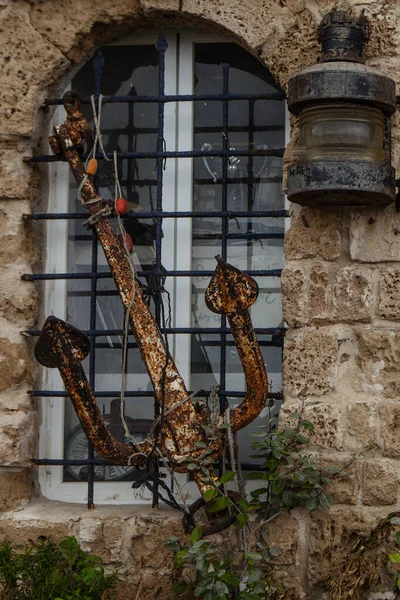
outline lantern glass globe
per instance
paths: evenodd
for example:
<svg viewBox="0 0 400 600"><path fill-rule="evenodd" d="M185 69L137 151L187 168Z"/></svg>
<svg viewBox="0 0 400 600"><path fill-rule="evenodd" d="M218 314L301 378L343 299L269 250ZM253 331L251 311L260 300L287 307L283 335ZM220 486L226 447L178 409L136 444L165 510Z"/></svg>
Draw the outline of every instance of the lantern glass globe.
<svg viewBox="0 0 400 600"><path fill-rule="evenodd" d="M346 104L326 104L304 109L300 114L299 120L300 134L297 158L298 162L321 161L364 161L374 163L383 163L385 159L384 148L384 131L385 125L383 112L371 106Z"/></svg>

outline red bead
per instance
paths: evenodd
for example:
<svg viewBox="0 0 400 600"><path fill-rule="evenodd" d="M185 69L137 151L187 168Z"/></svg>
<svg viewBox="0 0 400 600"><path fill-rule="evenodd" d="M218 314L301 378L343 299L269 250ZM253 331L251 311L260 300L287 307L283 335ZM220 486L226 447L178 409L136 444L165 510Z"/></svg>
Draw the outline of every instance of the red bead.
<svg viewBox="0 0 400 600"><path fill-rule="evenodd" d="M125 233L125 244L124 242L124 238L123 234L118 235L118 240L122 247L128 251L130 253L132 253L134 248L132 239L129 233Z"/></svg>
<svg viewBox="0 0 400 600"><path fill-rule="evenodd" d="M119 197L121 198L116 199L115 204L115 208L117 212L121 215L127 212L127 201L125 198Z"/></svg>

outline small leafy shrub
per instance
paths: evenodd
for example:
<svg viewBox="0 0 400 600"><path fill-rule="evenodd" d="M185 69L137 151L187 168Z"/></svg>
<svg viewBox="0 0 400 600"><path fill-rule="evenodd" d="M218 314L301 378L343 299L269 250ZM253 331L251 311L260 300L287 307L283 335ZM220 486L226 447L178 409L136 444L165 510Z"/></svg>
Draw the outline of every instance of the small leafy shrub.
<svg viewBox="0 0 400 600"><path fill-rule="evenodd" d="M271 544L263 526L280 514L301 505L311 511L318 508L327 509L331 506L332 499L325 489L340 472L337 468L324 468L315 462L315 458L307 452L310 442L305 434L313 432L313 425L299 413L292 413L293 426L280 431L276 429L274 420L270 418L270 424L254 437L258 439L251 445L256 453L253 457L262 461L260 471L249 473L247 479L260 481L262 485L245 497L227 492L225 485L236 478L235 471L227 471L219 478L212 477L210 470L212 461L209 455L213 451L205 447L202 463L202 471L204 475L210 474L208 481L209 488L203 497L207 504L208 513L228 512L236 518L236 528L250 534L249 539L254 540L251 549L244 552L236 551L234 558L231 551L222 549L203 538L199 526L191 532L190 545L182 546L176 537L169 538L165 544L174 554L174 597L184 600L195 597L205 600L275 600L297 598L294 593L284 590L273 581L274 558L280 554L280 548ZM186 577L189 570L191 577Z"/></svg>
<svg viewBox="0 0 400 600"><path fill-rule="evenodd" d="M37 546L26 545L23 553L19 554L6 542L0 544L0 582L2 589L0 596L2 600L101 600L109 597L107 592L112 590L118 579L117 569L106 575L100 557L87 555L79 546L77 540L73 537L67 537L58 544L50 540L40 541Z"/></svg>

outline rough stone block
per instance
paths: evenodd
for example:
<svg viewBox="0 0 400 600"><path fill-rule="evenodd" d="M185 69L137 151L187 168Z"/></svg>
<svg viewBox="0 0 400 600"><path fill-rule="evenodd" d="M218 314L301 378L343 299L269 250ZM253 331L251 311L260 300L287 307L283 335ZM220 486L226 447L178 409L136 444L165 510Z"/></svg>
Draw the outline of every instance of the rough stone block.
<svg viewBox="0 0 400 600"><path fill-rule="evenodd" d="M299 70L318 62L320 51L317 35L318 25L326 11L319 3L313 3L296 0L284 3L284 9L277 9L278 5L274 3L265 4L267 17L265 22L270 26L266 32L265 41L261 49L261 57L265 62L279 84L284 90L290 76Z"/></svg>
<svg viewBox="0 0 400 600"><path fill-rule="evenodd" d="M388 461L382 460L368 460L364 462L362 473L362 503L371 506L384 506L396 504L399 486L398 473L398 468Z"/></svg>
<svg viewBox="0 0 400 600"><path fill-rule="evenodd" d="M331 275L329 267L321 264L317 264L312 266L309 276L308 282L307 299L306 304L308 311L308 322L319 322L329 320L331 319L332 313L330 305L330 301L332 296L331 285Z"/></svg>
<svg viewBox="0 0 400 600"><path fill-rule="evenodd" d="M283 370L284 392L290 396L323 395L335 388L337 381L338 341L336 333L317 329L309 328L291 336L287 336L285 341L284 352Z"/></svg>
<svg viewBox="0 0 400 600"><path fill-rule="evenodd" d="M363 262L373 262L400 261L400 213L396 212L394 205L376 211L372 210L358 211L352 214L350 230L350 248L351 258L356 261Z"/></svg>
<svg viewBox="0 0 400 600"><path fill-rule="evenodd" d="M0 338L0 392L9 388L11 388L21 383L26 380L30 381L30 373L31 363L26 346L22 344L15 344L6 338Z"/></svg>
<svg viewBox="0 0 400 600"><path fill-rule="evenodd" d="M0 271L10 265L20 265L26 269L30 269L29 263L33 263L37 261L37 252L33 239L33 234L31 224L27 221L23 221L23 214L31 212L30 202L26 200L0 200L0 253L1 259ZM20 280L20 276L16 275L14 286Z"/></svg>
<svg viewBox="0 0 400 600"><path fill-rule="evenodd" d="M0 468L0 512L3 512L17 509L27 504L33 494L34 489L32 473L29 469Z"/></svg>
<svg viewBox="0 0 400 600"><path fill-rule="evenodd" d="M301 207L301 209L296 208L293 212L291 218L291 225L289 230L286 235L285 244L286 256L288 260L310 258L317 258L330 261L334 260L338 258L341 250L340 215L339 211L305 207Z"/></svg>
<svg viewBox="0 0 400 600"><path fill-rule="evenodd" d="M318 584L322 584L328 580L332 572L333 561L348 552L357 535L367 535L378 524L379 520L387 515L387 508L372 512L364 507L341 507L334 507L328 511L317 510L311 512L309 533L310 537L309 548L308 569L307 573L309 584L313 586Z"/></svg>
<svg viewBox="0 0 400 600"><path fill-rule="evenodd" d="M35 322L39 308L38 295L34 282L21 281L21 274L32 272L32 267L30 263L23 262L14 256L14 262L8 266L0 270L0 315L9 321L18 324L24 329Z"/></svg>
<svg viewBox="0 0 400 600"><path fill-rule="evenodd" d="M366 402L358 402L347 405L347 412L348 446L360 449L367 449L373 444L377 442L377 433L376 426L377 420L374 406Z"/></svg>
<svg viewBox="0 0 400 600"><path fill-rule="evenodd" d="M379 288L379 315L387 319L400 320L400 270L391 268L381 273Z"/></svg>
<svg viewBox="0 0 400 600"><path fill-rule="evenodd" d="M336 404L317 402L310 402L304 405L298 402L288 404L284 403L280 409L279 418L279 428L283 429L287 427L293 428L296 421L289 416L294 412L303 412L304 419L308 420L313 424L314 428L313 432L305 433L310 440L312 445L319 448L326 448L339 450L342 448L343 428L341 414L340 410Z"/></svg>
<svg viewBox="0 0 400 600"><path fill-rule="evenodd" d="M37 427L37 419L35 413L24 413L19 411L15 412L4 413L0 415L0 466L30 466L33 454L35 438L35 427Z"/></svg>
<svg viewBox="0 0 400 600"><path fill-rule="evenodd" d="M0 138L0 179L3 183L0 189L0 200L7 199L30 199L35 198L37 192L38 182L38 178L36 173L32 167L23 163L23 156L32 154L31 148L22 142L6 149L1 149L1 136Z"/></svg>
<svg viewBox="0 0 400 600"><path fill-rule="evenodd" d="M333 294L333 299L334 317L341 322L368 321L371 319L373 304L373 279L374 271L355 267L350 267L340 270L337 274Z"/></svg>
<svg viewBox="0 0 400 600"><path fill-rule="evenodd" d="M392 458L400 458L400 406L398 402L382 402L379 408L380 424L380 433L383 443L383 450L384 456Z"/></svg>
<svg viewBox="0 0 400 600"><path fill-rule="evenodd" d="M68 60L55 46L48 42L35 30L30 18L31 6L20 0L9 2L2 8L0 20L1 34L0 57L0 102L2 109L0 116L0 131L5 134L11 134L29 137L33 135L34 125L34 118L37 107L37 101L40 90L52 85L69 64ZM63 30L61 21L58 30Z"/></svg>
<svg viewBox="0 0 400 600"><path fill-rule="evenodd" d="M68 519L66 517L63 521L55 522L50 522L46 517L46 512L43 510L42 518L29 521L23 520L17 523L12 517L8 517L9 513L5 513L3 518L0 521L0 540L9 542L16 550L23 550L25 546L31 539L35 544L41 538L49 538L56 542L60 541L71 534L69 527Z"/></svg>
<svg viewBox="0 0 400 600"><path fill-rule="evenodd" d="M400 331L376 329L365 329L357 328L356 333L358 340L358 360L360 368L360 372L359 377L363 391L377 395L381 394L386 397L390 398L394 398L398 396L400 392Z"/></svg>
<svg viewBox="0 0 400 600"><path fill-rule="evenodd" d="M304 314L304 286L305 288L304 274L301 269L294 266L288 265L283 269L281 279L282 301L282 310L283 318L290 327L297 327L305 323Z"/></svg>
<svg viewBox="0 0 400 600"><path fill-rule="evenodd" d="M30 15L31 22L36 30L43 38L56 47L75 64L81 62L89 52L98 44L104 45L117 37L130 33L133 29L145 24L142 8L139 0L121 0L117 3L112 2L100 3L95 0L87 0L83 2L77 2L73 0L55 0L50 4L44 0L40 0L33 5Z"/></svg>
<svg viewBox="0 0 400 600"><path fill-rule="evenodd" d="M297 519L292 516L285 514L281 514L263 527L268 536L269 542L271 546L278 546L280 549L280 554L274 558L274 565L294 565L296 562L296 557L298 546L298 540L299 528Z"/></svg>
<svg viewBox="0 0 400 600"><path fill-rule="evenodd" d="M324 455L320 458L321 464L324 468L335 468L340 470L339 474L332 477L332 481L327 488L327 492L331 494L334 506L339 504L350 505L356 505L358 501L358 492L359 488L358 473L358 466L351 455L345 457L341 454L335 454L328 457Z"/></svg>

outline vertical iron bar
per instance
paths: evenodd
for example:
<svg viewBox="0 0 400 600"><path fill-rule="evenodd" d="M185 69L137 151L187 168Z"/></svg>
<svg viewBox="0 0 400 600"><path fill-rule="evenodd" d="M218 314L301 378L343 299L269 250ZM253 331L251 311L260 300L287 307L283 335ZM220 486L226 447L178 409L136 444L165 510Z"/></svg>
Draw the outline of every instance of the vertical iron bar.
<svg viewBox="0 0 400 600"><path fill-rule="evenodd" d="M159 61L158 80L158 96L163 96L165 93L165 55L168 45L164 35L160 33L157 40L156 47L158 54ZM162 217L158 216L155 223L156 229L155 252L155 280L159 286L162 269ZM162 212L163 194L163 177L164 159L158 156L156 164L157 183L156 196L156 211ZM158 106L157 141L157 151L161 152L165 150L164 129L164 103L159 100ZM161 292L155 294L155 312L157 324L161 325L161 305L162 299ZM159 501L158 487L156 481L153 488L153 494L152 507L158 507ZM160 414L160 407L155 399L154 408L154 414L156 419ZM158 460L155 456L153 460L153 468L156 473L158 472Z"/></svg>
<svg viewBox="0 0 400 600"><path fill-rule="evenodd" d="M254 186L254 160L253 156L248 156L247 172L248 176L247 181L247 210L249 213L253 210ZM248 105L249 112L248 113L248 138L249 148L252 148L254 144L254 133L253 129L254 125L254 109L255 103L253 100L249 100ZM247 269L251 270L252 266L251 262L252 258L252 249L253 245L250 240L247 243ZM247 217L247 226L246 231L249 235L253 230L252 217Z"/></svg>
<svg viewBox="0 0 400 600"><path fill-rule="evenodd" d="M229 157L226 155L222 157L222 211L228 211L228 171ZM220 362L220 390L225 392L226 386L226 333L222 330L221 335ZM229 103L225 99L223 102L223 113L222 144L224 150L229 150ZM221 253L223 258L227 260L227 248L228 218L224 216L221 221ZM223 74L223 93L228 95L229 89L229 64L222 64ZM225 410L226 399L224 395L220 395L220 407L221 415ZM226 329L226 319L225 315L221 315L221 327Z"/></svg>
<svg viewBox="0 0 400 600"><path fill-rule="evenodd" d="M96 53L94 61L95 75L95 103L97 111L99 110L99 98L101 91L101 80L104 63L104 59L100 49ZM96 376L95 377L96 365L96 340L90 337L89 372L89 381L93 392L95 392ZM97 279L92 277L91 281L90 304L90 327L96 329L96 307ZM94 477L95 473L93 464L88 464L88 499L87 501L88 509L94 508ZM98 244L96 230L92 228L92 257L91 272L96 274L98 263ZM88 456L89 460L94 460L94 447L88 442ZM96 174L95 181L96 188L98 189L98 177Z"/></svg>

